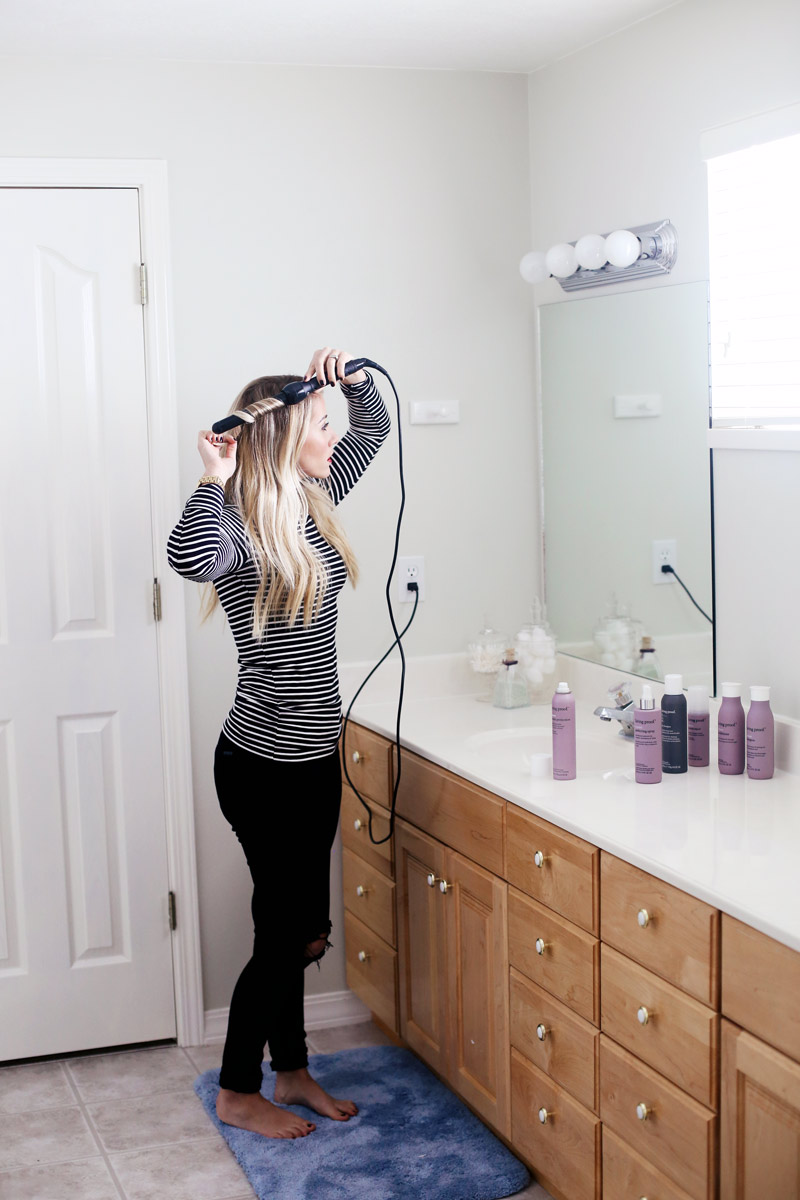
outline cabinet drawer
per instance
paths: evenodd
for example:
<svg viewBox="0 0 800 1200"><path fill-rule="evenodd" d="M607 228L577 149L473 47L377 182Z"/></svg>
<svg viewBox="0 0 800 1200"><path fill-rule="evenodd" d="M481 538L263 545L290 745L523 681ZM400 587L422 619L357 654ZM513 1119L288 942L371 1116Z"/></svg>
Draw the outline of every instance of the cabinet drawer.
<svg viewBox="0 0 800 1200"><path fill-rule="evenodd" d="M514 889L509 887L508 921L509 962L527 977L564 1002L581 1016L599 1026L599 943L597 939L540 904Z"/></svg>
<svg viewBox="0 0 800 1200"><path fill-rule="evenodd" d="M695 1200L712 1200L715 1195L715 1158L717 1119L713 1113L601 1033L600 1042L600 1114L603 1122L646 1160L685 1190ZM645 1119L640 1118L641 1106L646 1110Z"/></svg>
<svg viewBox="0 0 800 1200"><path fill-rule="evenodd" d="M343 852L343 894L345 907L390 945L396 948L396 934L394 897L395 885L380 872L344 847Z"/></svg>
<svg viewBox="0 0 800 1200"><path fill-rule="evenodd" d="M346 911L344 916L346 945L346 976L348 985L391 1031L399 1033L397 999L397 953L376 934L350 913Z"/></svg>
<svg viewBox="0 0 800 1200"><path fill-rule="evenodd" d="M599 851L590 844L509 803L506 815L506 877L510 883L593 934L599 934Z"/></svg>
<svg viewBox="0 0 800 1200"><path fill-rule="evenodd" d="M512 1126L511 1141L514 1149L526 1157L535 1172L537 1179L546 1189L567 1200L601 1200L601 1128L599 1119L581 1105L512 1047L511 1052ZM547 1121L543 1124L539 1114L547 1114Z"/></svg>
<svg viewBox="0 0 800 1200"><path fill-rule="evenodd" d="M342 795L341 824L343 846L356 854L371 865L390 877L394 878L394 839L375 845L370 839L368 825L368 815L362 804L350 788L344 785ZM389 831L389 812L371 801L370 808L373 813L372 827L374 836L379 839L385 838Z"/></svg>
<svg viewBox="0 0 800 1200"><path fill-rule="evenodd" d="M402 770L397 802L397 813L446 845L499 876L504 877L504 838L505 802L448 772L408 752L402 754Z"/></svg>
<svg viewBox="0 0 800 1200"><path fill-rule="evenodd" d="M800 953L727 915L722 917L722 1011L729 1018L800 1061Z"/></svg>
<svg viewBox="0 0 800 1200"><path fill-rule="evenodd" d="M353 784L360 794L387 808L391 806L391 753L392 744L382 737L358 725L348 723L346 745L342 742L342 757Z"/></svg>
<svg viewBox="0 0 800 1200"><path fill-rule="evenodd" d="M717 910L678 889L603 851L601 855L601 939L711 1007L718 1008L719 984L718 957L719 935L719 914Z"/></svg>
<svg viewBox="0 0 800 1200"><path fill-rule="evenodd" d="M598 1074L599 1034L597 1029L511 967L510 974L510 1043L538 1068L566 1090L588 1109L598 1112Z"/></svg>
<svg viewBox="0 0 800 1200"><path fill-rule="evenodd" d="M602 1030L708 1107L716 1108L718 1072L719 1016L716 1012L609 947L601 945L601 1024Z"/></svg>
<svg viewBox="0 0 800 1200"><path fill-rule="evenodd" d="M603 1194L611 1200L654 1200L690 1200L686 1192L673 1183L661 1172L648 1163L604 1125L602 1138L603 1158Z"/></svg>

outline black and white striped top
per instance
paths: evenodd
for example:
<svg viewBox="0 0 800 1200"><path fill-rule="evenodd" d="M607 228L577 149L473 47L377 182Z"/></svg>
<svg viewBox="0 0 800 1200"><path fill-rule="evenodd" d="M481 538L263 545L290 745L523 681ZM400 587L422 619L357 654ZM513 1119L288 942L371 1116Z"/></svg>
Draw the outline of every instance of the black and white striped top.
<svg viewBox="0 0 800 1200"><path fill-rule="evenodd" d="M318 619L304 627L301 609L294 627L274 616L260 642L252 637L253 606L260 579L238 507L224 502L224 490L216 484L199 486L190 498L168 542L168 562L180 575L198 582L213 581L238 649L239 673L235 700L222 728L229 739L238 746L276 761L305 761L324 757L335 750L342 725L336 650L337 599L346 579L346 567L340 555L325 541L310 516L304 530L309 543L321 556L328 574L328 585ZM362 475L390 431L389 415L371 376L359 385L341 387L348 401L349 429L333 448L328 488L335 504L340 502Z"/></svg>

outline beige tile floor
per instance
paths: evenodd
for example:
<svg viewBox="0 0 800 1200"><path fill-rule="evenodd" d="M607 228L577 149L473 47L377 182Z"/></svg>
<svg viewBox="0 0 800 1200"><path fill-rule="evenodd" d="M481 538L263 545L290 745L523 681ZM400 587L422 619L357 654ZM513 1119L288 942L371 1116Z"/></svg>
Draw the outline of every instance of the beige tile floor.
<svg viewBox="0 0 800 1200"><path fill-rule="evenodd" d="M221 1046L187 1048L159 1047L0 1068L0 1200L253 1200L254 1194L227 1146L212 1127L191 1087L196 1074L220 1064ZM313 1031L309 1036L309 1051L322 1053L387 1041L371 1023ZM547 1193L536 1184L517 1194L518 1200L551 1200Z"/></svg>

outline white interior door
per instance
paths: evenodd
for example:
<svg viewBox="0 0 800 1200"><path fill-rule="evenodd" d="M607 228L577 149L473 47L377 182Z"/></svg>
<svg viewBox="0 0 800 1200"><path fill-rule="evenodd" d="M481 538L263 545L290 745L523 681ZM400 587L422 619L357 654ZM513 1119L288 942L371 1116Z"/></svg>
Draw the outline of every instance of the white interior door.
<svg viewBox="0 0 800 1200"><path fill-rule="evenodd" d="M156 634L152 605L153 568L142 313L136 286L140 256L138 192L131 188L0 188L0 396L4 449L0 485L0 1060L175 1037Z"/></svg>

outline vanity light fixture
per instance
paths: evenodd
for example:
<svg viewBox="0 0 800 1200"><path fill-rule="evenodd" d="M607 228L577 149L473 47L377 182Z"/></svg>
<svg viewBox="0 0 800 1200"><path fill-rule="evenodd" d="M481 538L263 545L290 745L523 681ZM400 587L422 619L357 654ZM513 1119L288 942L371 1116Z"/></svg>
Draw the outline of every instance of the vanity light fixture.
<svg viewBox="0 0 800 1200"><path fill-rule="evenodd" d="M541 283L553 275L566 292L670 273L677 256L677 232L667 219L655 223L618 230L606 235L587 234L572 243L558 243L545 252L532 250L521 259L519 268L523 279L532 284Z"/></svg>

